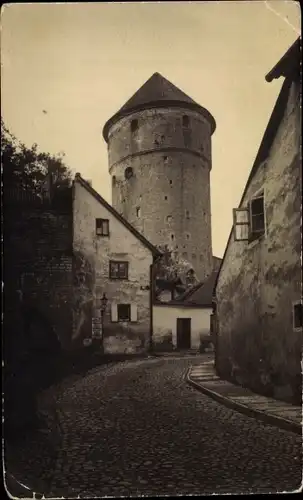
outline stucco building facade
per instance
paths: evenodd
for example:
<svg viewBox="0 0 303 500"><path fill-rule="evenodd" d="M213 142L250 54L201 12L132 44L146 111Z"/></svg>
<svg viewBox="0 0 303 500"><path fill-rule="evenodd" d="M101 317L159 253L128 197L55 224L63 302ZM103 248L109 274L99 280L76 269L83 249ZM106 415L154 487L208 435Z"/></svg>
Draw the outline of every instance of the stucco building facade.
<svg viewBox="0 0 303 500"><path fill-rule="evenodd" d="M267 81L284 76L283 84L263 138L238 209L234 210L234 223L220 269L215 289L216 303L216 366L220 375L235 380L256 390L286 401L300 401L301 393L302 300L301 238L301 191L302 185L301 162L301 113L300 106L299 41L297 41L267 76Z"/></svg>
<svg viewBox="0 0 303 500"><path fill-rule="evenodd" d="M80 174L76 174L73 186L73 233L74 273L75 277L74 290L75 303L74 310L73 338L88 342L92 339L99 343L105 354L136 353L147 351L150 345L152 332L151 283L153 262L160 255L159 251L140 234L104 200ZM101 300L105 293L108 302L102 322L101 313Z"/></svg>
<svg viewBox="0 0 303 500"><path fill-rule="evenodd" d="M210 202L211 137L215 129L215 121L211 114L158 73L155 73L104 126L103 135L108 145L109 169L112 181L112 205L130 223L157 247L167 245L176 257L180 256L190 262L199 280L203 280L212 273L211 215Z"/></svg>

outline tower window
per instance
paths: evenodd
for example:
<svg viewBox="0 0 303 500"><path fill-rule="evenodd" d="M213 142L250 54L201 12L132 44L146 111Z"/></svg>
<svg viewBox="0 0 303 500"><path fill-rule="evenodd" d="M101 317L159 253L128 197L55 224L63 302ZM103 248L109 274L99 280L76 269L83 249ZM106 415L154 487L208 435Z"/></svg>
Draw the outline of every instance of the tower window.
<svg viewBox="0 0 303 500"><path fill-rule="evenodd" d="M168 161L168 156L163 156L164 163L167 163Z"/></svg>
<svg viewBox="0 0 303 500"><path fill-rule="evenodd" d="M130 179L133 175L133 171L132 167L127 167L125 170L125 177L126 179Z"/></svg>
<svg viewBox="0 0 303 500"><path fill-rule="evenodd" d="M164 198L166 201L168 199L166 195Z"/></svg>
<svg viewBox="0 0 303 500"><path fill-rule="evenodd" d="M186 115L184 115L182 119L182 123L183 127L188 128L189 126L190 120L189 122L189 117Z"/></svg>
<svg viewBox="0 0 303 500"><path fill-rule="evenodd" d="M141 215L141 211L140 207L137 207L136 209L136 213L137 217L140 217Z"/></svg>
<svg viewBox="0 0 303 500"><path fill-rule="evenodd" d="M171 186L173 182L172 181L172 180L169 181L170 183Z"/></svg>
<svg viewBox="0 0 303 500"><path fill-rule="evenodd" d="M116 177L117 176L113 175L112 180L112 184L115 185L116 183Z"/></svg>
<svg viewBox="0 0 303 500"><path fill-rule="evenodd" d="M135 119L131 121L131 132L133 133L137 131L138 129L138 121L139 120Z"/></svg>
<svg viewBox="0 0 303 500"><path fill-rule="evenodd" d="M175 235L171 234L171 240L174 240L174 236Z"/></svg>
<svg viewBox="0 0 303 500"><path fill-rule="evenodd" d="M170 215L169 214L166 218L167 222L171 222L172 220L172 216Z"/></svg>
<svg viewBox="0 0 303 500"><path fill-rule="evenodd" d="M189 239L190 237L190 235L188 234L186 234L186 238Z"/></svg>
<svg viewBox="0 0 303 500"><path fill-rule="evenodd" d="M190 219L190 215L188 210L186 210L186 218L189 219Z"/></svg>

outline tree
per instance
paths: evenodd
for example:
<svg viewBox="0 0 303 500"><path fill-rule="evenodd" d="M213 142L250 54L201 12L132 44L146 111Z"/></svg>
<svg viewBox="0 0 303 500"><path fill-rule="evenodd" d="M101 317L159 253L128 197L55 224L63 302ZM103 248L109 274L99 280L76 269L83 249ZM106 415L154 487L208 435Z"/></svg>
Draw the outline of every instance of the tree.
<svg viewBox="0 0 303 500"><path fill-rule="evenodd" d="M164 246L159 246L158 248L162 253L162 257L159 261L156 267L155 272L155 281L154 281L156 296L159 291L157 288L157 280L164 280L171 284L176 284L181 282L185 287L194 286L198 281L195 271L191 263L185 259L178 256L174 256L171 250L170 250L167 245Z"/></svg>
<svg viewBox="0 0 303 500"><path fill-rule="evenodd" d="M1 117L1 136L2 144L1 153L2 177L4 188L17 188L39 196L44 191L52 189L53 193L59 190L69 188L71 184L72 176L70 169L63 163L64 154L54 155L39 152L37 144L33 144L30 148L26 146L15 137L8 129Z"/></svg>

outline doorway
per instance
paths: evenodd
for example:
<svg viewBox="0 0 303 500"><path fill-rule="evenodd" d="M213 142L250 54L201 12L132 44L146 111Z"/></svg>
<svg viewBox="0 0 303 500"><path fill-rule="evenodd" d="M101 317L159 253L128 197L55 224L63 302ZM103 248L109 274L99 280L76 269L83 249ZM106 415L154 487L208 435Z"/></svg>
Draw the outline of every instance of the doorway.
<svg viewBox="0 0 303 500"><path fill-rule="evenodd" d="M177 348L180 349L190 349L191 345L191 318L177 318Z"/></svg>

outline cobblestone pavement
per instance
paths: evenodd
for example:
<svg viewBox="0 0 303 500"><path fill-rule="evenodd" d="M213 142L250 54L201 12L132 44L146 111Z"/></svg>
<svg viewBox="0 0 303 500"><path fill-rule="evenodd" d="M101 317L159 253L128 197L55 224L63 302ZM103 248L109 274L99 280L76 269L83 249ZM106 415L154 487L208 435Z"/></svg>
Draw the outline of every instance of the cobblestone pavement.
<svg viewBox="0 0 303 500"><path fill-rule="evenodd" d="M300 487L302 474L301 453L301 436L269 426L223 406L186 384L183 378L189 366L200 363L203 355L189 358L166 358L127 362L96 369L80 380L75 381L57 394L57 406L62 436L56 464L53 471L50 488L53 493L70 497L72 493L84 497L194 494L291 491Z"/></svg>

